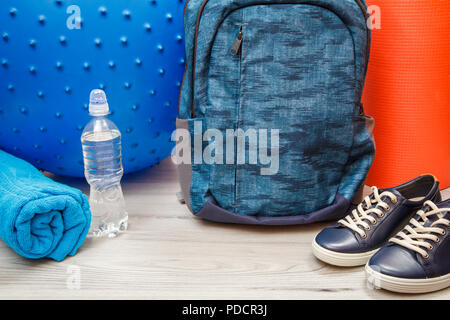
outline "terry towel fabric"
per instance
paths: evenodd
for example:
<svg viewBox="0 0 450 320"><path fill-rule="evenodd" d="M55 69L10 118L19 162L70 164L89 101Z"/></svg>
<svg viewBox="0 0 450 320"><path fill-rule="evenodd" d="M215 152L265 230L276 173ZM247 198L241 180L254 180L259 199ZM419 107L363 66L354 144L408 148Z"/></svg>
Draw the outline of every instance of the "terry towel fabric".
<svg viewBox="0 0 450 320"><path fill-rule="evenodd" d="M0 150L0 236L6 243L19 254L28 258L37 259L47 257L61 262L67 255L73 256L84 241L89 230L91 219L91 214L87 197L79 190L56 182L45 176L38 170L30 164L5 152Z"/></svg>

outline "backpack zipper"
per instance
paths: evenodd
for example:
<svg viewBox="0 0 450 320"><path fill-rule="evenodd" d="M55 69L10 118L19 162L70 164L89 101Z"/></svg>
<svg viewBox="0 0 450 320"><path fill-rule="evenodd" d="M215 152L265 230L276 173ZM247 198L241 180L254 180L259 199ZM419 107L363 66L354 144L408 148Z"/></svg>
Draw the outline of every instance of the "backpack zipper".
<svg viewBox="0 0 450 320"><path fill-rule="evenodd" d="M232 55L232 60L236 60L239 61L238 76L238 80L241 84L242 69L243 45L243 25L240 25L239 32L230 51L231 57ZM237 158L238 156L236 151L234 162L235 160L234 173L234 199L233 208L237 214L239 205L237 204L240 202L238 196L238 171ZM239 86L238 100L239 102L237 106L236 115L236 123L234 124L234 128L235 132L241 125L241 113L242 109L241 98L241 86ZM236 146L237 144L237 138L236 136Z"/></svg>
<svg viewBox="0 0 450 320"><path fill-rule="evenodd" d="M191 117L194 118L196 117L195 107L194 100L195 76L196 62L197 44L198 36L200 21L207 3L210 1L208 0L204 0L199 10L197 17L195 29L194 43L193 52L193 57L192 80L192 84L191 84L193 88L192 93L192 108ZM366 26L367 32L366 59L365 73L367 73L368 63L370 52L371 33L369 28ZM367 22L368 18L369 20L369 15L362 0L354 0L359 6ZM187 0L185 4L184 12L185 11L190 0ZM300 4L302 3L293 2L290 4ZM181 90L184 84L184 78L181 86ZM181 91L179 96L181 97ZM187 71L184 75L186 76ZM180 108L180 102L179 105Z"/></svg>
<svg viewBox="0 0 450 320"><path fill-rule="evenodd" d="M239 54L239 53L241 46L243 38L243 29L241 25L240 30L235 41L230 51L230 54L233 56L237 56L235 55Z"/></svg>

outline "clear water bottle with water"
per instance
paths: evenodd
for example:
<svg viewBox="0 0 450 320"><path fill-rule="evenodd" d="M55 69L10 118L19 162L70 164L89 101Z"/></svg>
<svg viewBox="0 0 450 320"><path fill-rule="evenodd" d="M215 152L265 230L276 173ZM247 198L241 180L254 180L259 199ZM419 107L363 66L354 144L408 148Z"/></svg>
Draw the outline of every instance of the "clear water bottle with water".
<svg viewBox="0 0 450 320"><path fill-rule="evenodd" d="M120 132L114 123L107 118L109 112L109 108L106 97L105 92L101 90L93 90L90 95L89 113L94 118L85 126L81 139L83 150L85 173L86 178L91 187L89 200L92 214L92 222L90 230L90 235L100 237L104 236L111 237L115 237L118 233L126 230L128 223L128 215L125 209L125 203L120 183L123 174L123 170L121 158L121 136Z"/></svg>

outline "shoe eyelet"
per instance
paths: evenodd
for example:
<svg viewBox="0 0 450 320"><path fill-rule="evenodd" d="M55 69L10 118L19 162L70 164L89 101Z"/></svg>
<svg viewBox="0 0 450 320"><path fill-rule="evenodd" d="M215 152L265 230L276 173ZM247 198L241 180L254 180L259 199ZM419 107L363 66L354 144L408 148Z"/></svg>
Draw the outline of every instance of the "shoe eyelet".
<svg viewBox="0 0 450 320"><path fill-rule="evenodd" d="M395 204L399 201L397 200L399 199L395 198L390 201L394 204Z"/></svg>
<svg viewBox="0 0 450 320"><path fill-rule="evenodd" d="M377 224L377 220L373 221L375 222L371 222L372 225L376 225Z"/></svg>
<svg viewBox="0 0 450 320"><path fill-rule="evenodd" d="M434 239L435 244L436 243L439 243L440 242L440 238L438 236L435 241Z"/></svg>
<svg viewBox="0 0 450 320"><path fill-rule="evenodd" d="M434 247L431 245L430 244L429 250L433 250Z"/></svg>
<svg viewBox="0 0 450 320"><path fill-rule="evenodd" d="M385 215L386 214L382 213L379 215L379 218L383 218Z"/></svg>
<svg viewBox="0 0 450 320"><path fill-rule="evenodd" d="M392 208L388 205L387 206L385 210L388 211Z"/></svg>
<svg viewBox="0 0 450 320"><path fill-rule="evenodd" d="M365 235L364 233L361 237L362 239L366 239L367 237L366 233Z"/></svg>
<svg viewBox="0 0 450 320"><path fill-rule="evenodd" d="M443 232L442 231L441 235L445 235L446 233L444 229Z"/></svg>
<svg viewBox="0 0 450 320"><path fill-rule="evenodd" d="M366 232L367 231L370 231L371 229L371 227L369 226L367 227L365 227Z"/></svg>
<svg viewBox="0 0 450 320"><path fill-rule="evenodd" d="M429 258L429 254L425 254L427 255L423 256L424 259L428 259Z"/></svg>

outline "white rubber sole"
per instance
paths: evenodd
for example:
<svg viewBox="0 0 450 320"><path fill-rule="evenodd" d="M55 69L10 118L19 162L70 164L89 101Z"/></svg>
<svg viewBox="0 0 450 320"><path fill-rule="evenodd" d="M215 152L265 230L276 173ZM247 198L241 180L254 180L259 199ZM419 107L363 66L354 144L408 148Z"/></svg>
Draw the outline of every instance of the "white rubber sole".
<svg viewBox="0 0 450 320"><path fill-rule="evenodd" d="M312 250L315 257L324 262L332 265L345 267L362 266L368 262L370 258L378 249L362 253L341 253L329 250L324 248L317 243L315 238L312 243Z"/></svg>
<svg viewBox="0 0 450 320"><path fill-rule="evenodd" d="M434 278L420 279L414 279L400 278L386 275L374 270L373 268L366 264L365 268L368 282L372 288L379 289L379 288L400 293L426 293L441 290L450 287L450 274Z"/></svg>

